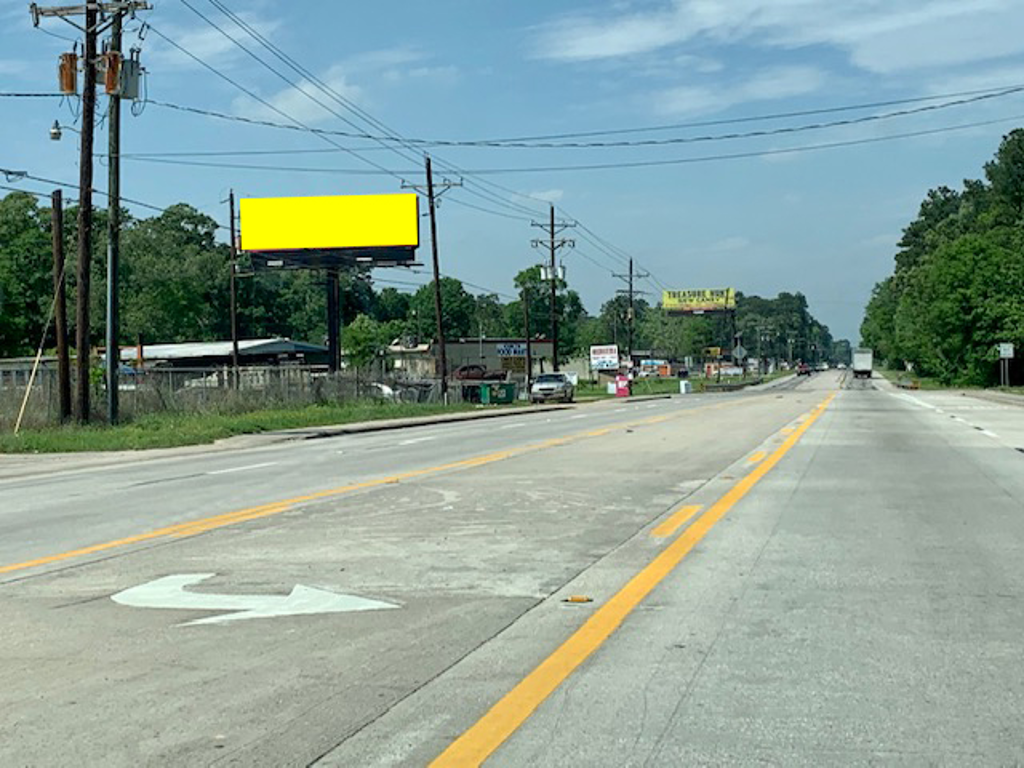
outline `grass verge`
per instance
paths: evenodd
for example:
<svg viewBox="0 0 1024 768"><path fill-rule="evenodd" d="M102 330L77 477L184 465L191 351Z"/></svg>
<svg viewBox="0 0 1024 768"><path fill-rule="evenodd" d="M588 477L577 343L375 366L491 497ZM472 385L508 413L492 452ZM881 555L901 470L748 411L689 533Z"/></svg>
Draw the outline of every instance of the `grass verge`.
<svg viewBox="0 0 1024 768"><path fill-rule="evenodd" d="M170 413L150 414L116 427L72 425L61 427L22 431L17 437L12 434L0 435L0 453L38 453L137 450L202 444L241 434L254 434L270 431L432 415L472 410L481 407L468 404L453 405L380 403L368 401L333 405L313 405L300 408L259 410L242 413Z"/></svg>

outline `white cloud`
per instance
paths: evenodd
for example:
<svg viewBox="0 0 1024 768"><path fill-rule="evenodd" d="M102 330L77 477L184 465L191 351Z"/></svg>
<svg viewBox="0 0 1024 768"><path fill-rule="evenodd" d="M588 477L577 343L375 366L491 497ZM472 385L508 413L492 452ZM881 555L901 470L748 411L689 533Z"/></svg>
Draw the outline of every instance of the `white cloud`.
<svg viewBox="0 0 1024 768"><path fill-rule="evenodd" d="M251 61L242 49L217 29L205 25L200 27L186 28L169 27L161 30L170 39L199 59L214 67L223 67L243 57ZM160 69L167 71L201 68L200 64L154 34L147 38L146 64L155 70ZM272 38L273 34L281 25L280 21L257 18L250 14L240 13L242 19L265 37ZM229 34L247 48L259 47L255 42L239 29L231 27Z"/></svg>
<svg viewBox="0 0 1024 768"><path fill-rule="evenodd" d="M841 3L812 0L664 0L651 9L566 15L537 28L532 52L539 58L567 61L593 61L649 53L702 40L720 43L743 43L771 48L795 49L803 46L826 45L845 50L853 64L868 71L887 73L994 59L1024 52L1024 36L1019 34L1021 5L1019 0L866 0Z"/></svg>
<svg viewBox="0 0 1024 768"><path fill-rule="evenodd" d="M548 190L531 192L526 194L527 196L551 203L556 203L561 201L564 196L564 189L550 189Z"/></svg>
<svg viewBox="0 0 1024 768"><path fill-rule="evenodd" d="M343 107L308 80L300 80L297 87L286 87L272 95L264 98L273 108L267 106L247 96L241 96L235 99L232 106L235 114L255 119L272 120L281 120L281 114L275 109L305 124L323 122L334 117L331 112L344 111ZM360 87L349 82L346 72L340 65L334 65L319 79L333 91L347 100L359 104L365 95Z"/></svg>
<svg viewBox="0 0 1024 768"><path fill-rule="evenodd" d="M655 111L667 115L699 114L721 111L734 105L758 101L765 101L802 95L816 91L825 83L825 73L812 67L788 66L763 70L749 79L731 85L707 86L683 86L665 90L655 95Z"/></svg>

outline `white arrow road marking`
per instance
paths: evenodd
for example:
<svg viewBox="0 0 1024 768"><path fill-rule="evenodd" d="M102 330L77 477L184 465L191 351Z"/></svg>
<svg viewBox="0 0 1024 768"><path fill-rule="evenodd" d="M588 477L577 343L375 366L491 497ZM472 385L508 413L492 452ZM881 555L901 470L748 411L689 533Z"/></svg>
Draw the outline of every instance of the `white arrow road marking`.
<svg viewBox="0 0 1024 768"><path fill-rule="evenodd" d="M225 595L185 591L185 587L197 584L216 575L211 573L170 575L120 592L111 597L116 602L130 607L206 611L226 611L230 612L186 622L181 626L224 623L243 619L398 608L395 604L300 585L296 585L289 595Z"/></svg>

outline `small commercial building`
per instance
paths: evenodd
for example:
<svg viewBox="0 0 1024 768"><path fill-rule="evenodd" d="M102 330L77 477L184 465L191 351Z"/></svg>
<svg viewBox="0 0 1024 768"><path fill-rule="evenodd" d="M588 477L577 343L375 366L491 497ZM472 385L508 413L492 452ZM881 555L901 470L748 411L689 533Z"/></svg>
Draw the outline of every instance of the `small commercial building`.
<svg viewBox="0 0 1024 768"><path fill-rule="evenodd" d="M217 368L232 365L233 344L229 341L191 342L146 345L139 347L123 347L120 352L121 361L136 368L162 367L185 368ZM328 350L326 346L294 341L287 338L239 340L239 366L305 365L309 366L326 365Z"/></svg>
<svg viewBox="0 0 1024 768"><path fill-rule="evenodd" d="M466 365L479 365L490 371L506 371L512 379L524 379L526 370L526 341L522 338L493 338L481 337L476 339L462 338L446 342L446 361L449 374ZM389 363L394 373L412 379L434 378L437 374L437 346L433 342L412 345L394 344L389 347L387 353ZM530 342L531 360L534 374L552 369L552 342L546 339L537 339Z"/></svg>

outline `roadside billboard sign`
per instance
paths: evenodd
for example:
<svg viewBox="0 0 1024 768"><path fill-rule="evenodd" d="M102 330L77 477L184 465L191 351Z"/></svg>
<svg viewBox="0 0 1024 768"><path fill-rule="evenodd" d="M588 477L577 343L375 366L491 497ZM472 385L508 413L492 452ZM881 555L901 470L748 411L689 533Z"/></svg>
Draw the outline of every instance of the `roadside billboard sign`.
<svg viewBox="0 0 1024 768"><path fill-rule="evenodd" d="M1001 359L1012 359L1014 356L1014 343L1001 343L998 345L999 349L999 355Z"/></svg>
<svg viewBox="0 0 1024 768"><path fill-rule="evenodd" d="M526 346L525 342L496 343L496 352L498 357L503 358L512 358L521 357L525 359L526 353Z"/></svg>
<svg viewBox="0 0 1024 768"><path fill-rule="evenodd" d="M734 310L736 306L735 289L731 288L723 289L708 289L663 291L662 306L664 310L671 313L686 314L700 314Z"/></svg>
<svg viewBox="0 0 1024 768"><path fill-rule="evenodd" d="M592 370L617 370L620 365L619 349L617 345L597 345L590 347L590 366Z"/></svg>
<svg viewBox="0 0 1024 768"><path fill-rule="evenodd" d="M315 197L245 198L240 200L240 232L242 250L251 251L342 250L402 248L411 249L419 246L418 194L410 193L395 194L325 196Z"/></svg>
<svg viewBox="0 0 1024 768"><path fill-rule="evenodd" d="M504 371L520 373L525 372L526 368L526 360L525 356L503 356L500 358L501 366L501 370Z"/></svg>

